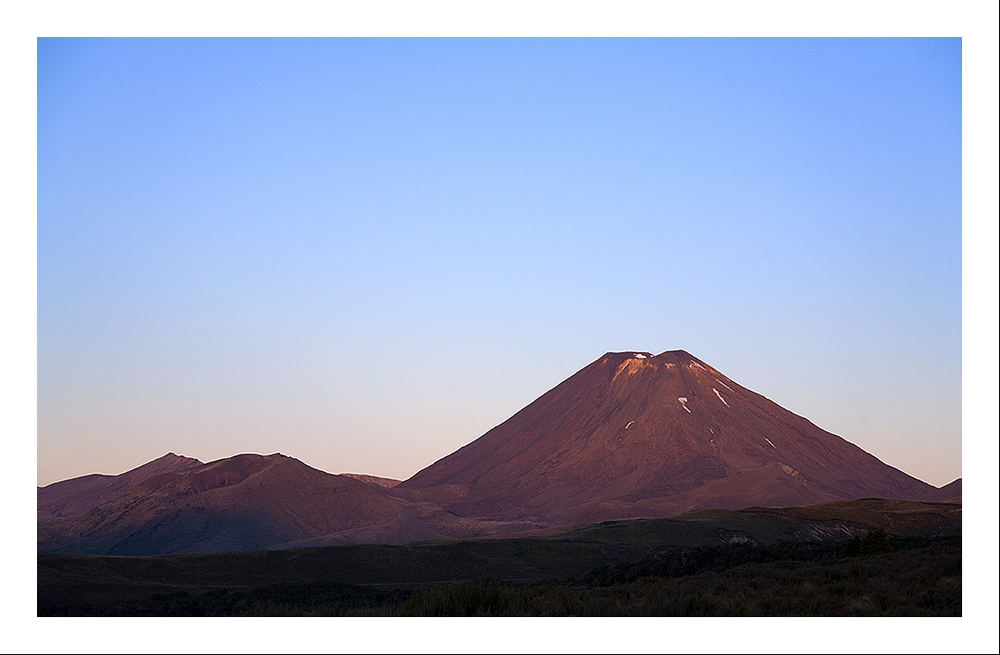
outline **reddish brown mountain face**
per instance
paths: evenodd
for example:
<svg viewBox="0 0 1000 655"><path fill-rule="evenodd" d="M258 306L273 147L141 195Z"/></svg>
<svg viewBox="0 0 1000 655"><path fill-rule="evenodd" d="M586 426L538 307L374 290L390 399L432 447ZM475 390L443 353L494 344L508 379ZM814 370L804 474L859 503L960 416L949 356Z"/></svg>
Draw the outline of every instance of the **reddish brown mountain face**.
<svg viewBox="0 0 1000 655"><path fill-rule="evenodd" d="M508 526L465 520L431 504L391 496L382 486L320 471L288 456L244 454L152 477L79 514L38 521L38 547L40 551L131 555L264 549L344 543L393 543L436 538L477 536L496 530L526 529L527 524Z"/></svg>
<svg viewBox="0 0 1000 655"><path fill-rule="evenodd" d="M934 488L886 464L857 447L743 387L709 365L681 350L657 354L630 352L605 354L475 441L421 471L393 490L410 498L429 500L466 517L533 520L563 523L646 516L667 516L695 508L736 508L754 505L787 506L858 497L922 498Z"/></svg>
<svg viewBox="0 0 1000 655"><path fill-rule="evenodd" d="M388 543L521 532L617 518L668 517L693 509L793 506L860 497L922 499L961 496L961 480L939 490L909 476L744 387L682 350L653 355L641 352L607 353L477 440L423 470L405 482L357 474L331 475L284 455L240 455L206 464L171 454L119 476L85 476L38 489L38 548L43 551L114 554L158 554L351 543Z"/></svg>
<svg viewBox="0 0 1000 655"><path fill-rule="evenodd" d="M39 520L78 514L118 497L129 490L147 480L161 474L184 470L203 465L199 460L169 453L161 457L119 475L108 475L94 474L71 479L51 484L37 489L38 513Z"/></svg>

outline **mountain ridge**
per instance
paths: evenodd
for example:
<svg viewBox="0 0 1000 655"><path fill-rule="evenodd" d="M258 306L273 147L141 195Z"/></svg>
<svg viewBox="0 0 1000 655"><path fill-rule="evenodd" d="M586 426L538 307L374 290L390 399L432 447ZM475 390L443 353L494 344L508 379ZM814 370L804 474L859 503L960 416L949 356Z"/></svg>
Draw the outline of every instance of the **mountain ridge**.
<svg viewBox="0 0 1000 655"><path fill-rule="evenodd" d="M242 454L147 478L116 497L79 514L38 521L38 551L43 552L65 552L119 555L160 554L268 549L346 543L400 543L417 540L477 536L491 529L508 529L502 525L471 521L454 515L434 505L393 496L381 485L319 471L292 457L277 453L270 455ZM532 528L530 524L513 524L510 529Z"/></svg>
<svg viewBox="0 0 1000 655"><path fill-rule="evenodd" d="M162 456L117 475L92 474L55 482L38 488L37 493L38 514L40 518L53 518L63 515L71 515L85 511L120 495L130 488L160 474L191 468L203 464L199 460L169 452Z"/></svg>
<svg viewBox="0 0 1000 655"><path fill-rule="evenodd" d="M402 543L415 540L460 538L528 532L601 521L668 517L696 510L799 506L865 497L937 500L961 496L961 478L939 489L912 477L740 384L683 349L654 354L633 350L605 353L475 440L401 481L364 474L331 474L279 453L263 455L245 453L205 463L170 453L118 476L83 476L38 488L38 550L108 554L152 554L243 549L266 549L350 543Z"/></svg>
<svg viewBox="0 0 1000 655"><path fill-rule="evenodd" d="M397 486L395 491L440 504L462 515L567 521L640 517L714 506L732 509L754 503L794 505L865 496L920 497L934 489L739 384L715 368L681 349L653 355L643 351L607 352L477 439L434 463Z"/></svg>

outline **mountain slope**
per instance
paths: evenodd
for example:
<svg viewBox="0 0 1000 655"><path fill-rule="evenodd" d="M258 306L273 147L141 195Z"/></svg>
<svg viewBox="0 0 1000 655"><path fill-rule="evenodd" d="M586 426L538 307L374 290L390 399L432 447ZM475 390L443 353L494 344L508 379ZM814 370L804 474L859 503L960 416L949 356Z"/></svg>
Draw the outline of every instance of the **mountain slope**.
<svg viewBox="0 0 1000 655"><path fill-rule="evenodd" d="M959 478L939 488L932 488L924 498L929 501L940 501L958 498L962 498L962 478Z"/></svg>
<svg viewBox="0 0 1000 655"><path fill-rule="evenodd" d="M349 473L339 473L340 476L352 478L363 482L376 485L385 488L392 488L400 484L401 480L365 474Z"/></svg>
<svg viewBox="0 0 1000 655"><path fill-rule="evenodd" d="M855 498L938 499L961 495L961 480L938 489L911 477L736 382L683 350L657 354L633 352L606 353L476 440L402 482L357 474L331 475L283 455L240 455L205 464L170 454L119 476L84 476L38 489L38 551L131 555L276 548L351 543L389 543L534 531L615 519L673 516L693 510L806 505Z"/></svg>
<svg viewBox="0 0 1000 655"><path fill-rule="evenodd" d="M711 366L681 350L657 354L631 351L605 354L472 443L420 471L392 490L411 499L430 500L464 516L497 519L528 519L560 523L646 516L666 516L697 508L736 508L750 505L789 506L860 497L920 498L934 488L884 463L854 445L822 429L735 382Z"/></svg>
<svg viewBox="0 0 1000 655"><path fill-rule="evenodd" d="M93 474L61 481L37 489L38 516L40 520L83 513L101 504L116 498L149 479L161 474L184 470L202 465L197 459L167 453L161 457L119 475Z"/></svg>
<svg viewBox="0 0 1000 655"><path fill-rule="evenodd" d="M412 502L389 495L381 486L316 470L293 458L278 454L266 456L245 454L150 478L126 493L83 514L39 523L38 551L127 555L265 549L289 546L363 542L392 543L449 536L474 536L490 528L457 517L429 504Z"/></svg>

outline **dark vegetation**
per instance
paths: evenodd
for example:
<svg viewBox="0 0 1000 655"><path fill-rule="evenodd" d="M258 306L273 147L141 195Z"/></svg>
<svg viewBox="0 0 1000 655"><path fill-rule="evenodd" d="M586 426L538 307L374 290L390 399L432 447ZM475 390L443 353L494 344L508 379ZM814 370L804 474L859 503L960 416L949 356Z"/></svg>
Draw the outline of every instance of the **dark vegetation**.
<svg viewBox="0 0 1000 655"><path fill-rule="evenodd" d="M659 557L659 567L626 567L609 578L623 581L606 584L585 584L589 580L519 586L488 580L454 583L415 592L404 602L386 606L384 614L427 616L793 616L882 616L961 615L961 550L959 538L945 538L922 548L912 541L893 544L894 550L878 555L848 557L831 549L813 551L811 559L794 559L806 552L793 548L786 559L779 548L771 548L767 556L779 558L725 568L724 562L739 561L739 557L752 551L738 546L723 546L700 549L696 559L710 567L699 572L673 575L675 571L696 568L683 551L672 557ZM334 607L324 607L317 612L338 613ZM610 579L598 573L598 580ZM651 573L640 575L640 569Z"/></svg>
<svg viewBox="0 0 1000 655"><path fill-rule="evenodd" d="M961 560L960 505L867 500L815 508L695 513L674 519L609 522L551 537L466 540L389 546L371 545L150 557L116 557L42 554L38 555L38 615L269 616L279 615L488 616L660 616L961 615Z"/></svg>

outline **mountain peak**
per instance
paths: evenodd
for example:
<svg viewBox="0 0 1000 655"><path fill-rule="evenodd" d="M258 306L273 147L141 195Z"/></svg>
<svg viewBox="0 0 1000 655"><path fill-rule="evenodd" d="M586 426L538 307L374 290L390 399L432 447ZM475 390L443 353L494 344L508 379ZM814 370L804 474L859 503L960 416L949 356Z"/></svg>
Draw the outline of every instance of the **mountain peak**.
<svg viewBox="0 0 1000 655"><path fill-rule="evenodd" d="M725 386L719 379L728 379L717 370L701 361L684 350L669 350L656 355L646 351L630 350L628 351L608 352L590 365L587 369L603 371L609 382L619 382L630 379L633 375L641 373L646 374L653 373L666 374L680 384L683 379L675 374L685 371L683 386L702 385L714 380ZM652 380L640 375L636 380L643 379L645 384Z"/></svg>
<svg viewBox="0 0 1000 655"><path fill-rule="evenodd" d="M605 353L604 357L630 358L642 359L656 357L650 351L630 350L625 350L623 351L610 351Z"/></svg>
<svg viewBox="0 0 1000 655"><path fill-rule="evenodd" d="M422 470L396 488L464 515L500 520L528 517L559 522L664 515L694 508L805 504L860 496L911 497L927 492L927 486L746 388L684 350L669 350L656 355L640 350L608 352L475 441Z"/></svg>
<svg viewBox="0 0 1000 655"><path fill-rule="evenodd" d="M194 458L186 457L188 456L179 455L172 451L171 451L147 463L148 464L154 462L186 461L199 461Z"/></svg>
<svg viewBox="0 0 1000 655"><path fill-rule="evenodd" d="M77 514L121 495L124 491L160 475L186 470L202 466L199 460L170 452L118 475L88 475L61 481L38 489L38 510L40 516L60 516Z"/></svg>
<svg viewBox="0 0 1000 655"><path fill-rule="evenodd" d="M642 360L643 359L658 360L662 362L678 363L685 362L699 362L699 360L686 351L678 349L664 351L658 354L654 354L650 351L636 350L610 351L604 354L600 359L613 359L617 361L621 360L636 359Z"/></svg>
<svg viewBox="0 0 1000 655"><path fill-rule="evenodd" d="M172 451L167 453L140 466L125 472L121 475L129 475L141 471L169 471L182 469L203 464L198 459L176 454Z"/></svg>
<svg viewBox="0 0 1000 655"><path fill-rule="evenodd" d="M690 360L695 359L691 354L686 351L681 349L675 350L668 350L661 353L656 357L671 360L677 360L686 359Z"/></svg>

